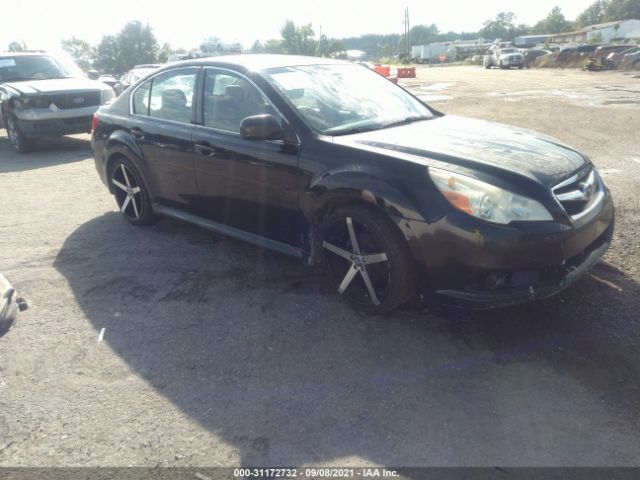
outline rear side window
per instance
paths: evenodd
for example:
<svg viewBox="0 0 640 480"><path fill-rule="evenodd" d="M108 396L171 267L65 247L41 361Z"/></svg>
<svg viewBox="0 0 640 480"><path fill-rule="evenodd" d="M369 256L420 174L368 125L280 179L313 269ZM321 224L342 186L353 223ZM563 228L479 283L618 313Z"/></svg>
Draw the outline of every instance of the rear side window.
<svg viewBox="0 0 640 480"><path fill-rule="evenodd" d="M191 122L195 88L197 68L183 68L164 72L150 79L137 88L133 95L132 102L132 109L134 114L155 117L185 123Z"/></svg>
<svg viewBox="0 0 640 480"><path fill-rule="evenodd" d="M191 121L197 70L196 68L184 68L169 71L153 77L151 87L151 92L149 104L149 116L178 122L187 123Z"/></svg>
<svg viewBox="0 0 640 480"><path fill-rule="evenodd" d="M149 101L151 85L151 80L141 85L135 92L133 95L133 113L140 115L148 115L149 105Z"/></svg>

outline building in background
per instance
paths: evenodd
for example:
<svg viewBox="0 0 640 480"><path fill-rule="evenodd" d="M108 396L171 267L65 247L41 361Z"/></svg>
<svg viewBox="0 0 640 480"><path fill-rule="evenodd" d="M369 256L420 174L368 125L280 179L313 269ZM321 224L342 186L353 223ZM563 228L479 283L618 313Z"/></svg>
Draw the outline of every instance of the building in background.
<svg viewBox="0 0 640 480"><path fill-rule="evenodd" d="M556 34L549 36L549 43L570 43L581 44L593 42L602 43L609 43L613 41L620 41L631 40L640 38L640 20L634 19L625 20L610 22L588 26L580 30L569 32Z"/></svg>
<svg viewBox="0 0 640 480"><path fill-rule="evenodd" d="M549 39L553 35L533 35L519 36L514 39L514 45L519 48L529 48L534 47L538 45L547 43Z"/></svg>

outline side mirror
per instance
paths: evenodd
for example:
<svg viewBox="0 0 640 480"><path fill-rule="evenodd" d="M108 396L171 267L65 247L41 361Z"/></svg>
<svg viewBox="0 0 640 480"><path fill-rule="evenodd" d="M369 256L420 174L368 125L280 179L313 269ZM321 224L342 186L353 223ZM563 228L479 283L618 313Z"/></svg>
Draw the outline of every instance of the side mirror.
<svg viewBox="0 0 640 480"><path fill-rule="evenodd" d="M89 70L87 73L88 78L92 80L97 80L100 76L99 72L95 70Z"/></svg>
<svg viewBox="0 0 640 480"><path fill-rule="evenodd" d="M240 134L241 138L253 140L275 140L282 139L283 135L282 128L279 122L270 114L261 114L247 117L242 120L240 124Z"/></svg>

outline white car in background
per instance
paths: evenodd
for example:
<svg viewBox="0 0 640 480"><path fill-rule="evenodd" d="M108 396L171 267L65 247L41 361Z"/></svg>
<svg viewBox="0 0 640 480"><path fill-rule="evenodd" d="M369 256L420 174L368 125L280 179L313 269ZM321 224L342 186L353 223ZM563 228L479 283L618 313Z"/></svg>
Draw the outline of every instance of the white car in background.
<svg viewBox="0 0 640 480"><path fill-rule="evenodd" d="M484 67L488 69L494 66L497 66L503 69L507 68L516 67L520 69L524 68L524 56L518 49L511 47L506 48L495 48L491 49L484 59Z"/></svg>

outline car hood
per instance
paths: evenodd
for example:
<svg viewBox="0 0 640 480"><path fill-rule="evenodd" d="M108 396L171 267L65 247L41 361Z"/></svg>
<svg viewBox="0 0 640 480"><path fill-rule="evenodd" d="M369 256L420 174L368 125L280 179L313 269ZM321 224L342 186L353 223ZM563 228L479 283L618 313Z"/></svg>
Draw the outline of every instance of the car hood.
<svg viewBox="0 0 640 480"><path fill-rule="evenodd" d="M408 154L413 161L423 162L428 159L443 161L474 169L479 167L484 170L504 170L516 173L529 178L545 186L549 187L568 177L587 162L581 154L551 137L532 131L487 121L447 115L402 126L351 135L334 137L335 142L361 149L385 150L389 154L394 154L406 159ZM434 163L425 161L425 165Z"/></svg>
<svg viewBox="0 0 640 480"><path fill-rule="evenodd" d="M84 78L64 78L62 79L28 80L27 81L11 82L4 84L24 95L30 95L45 94L63 92L101 90L109 88L101 82Z"/></svg>

